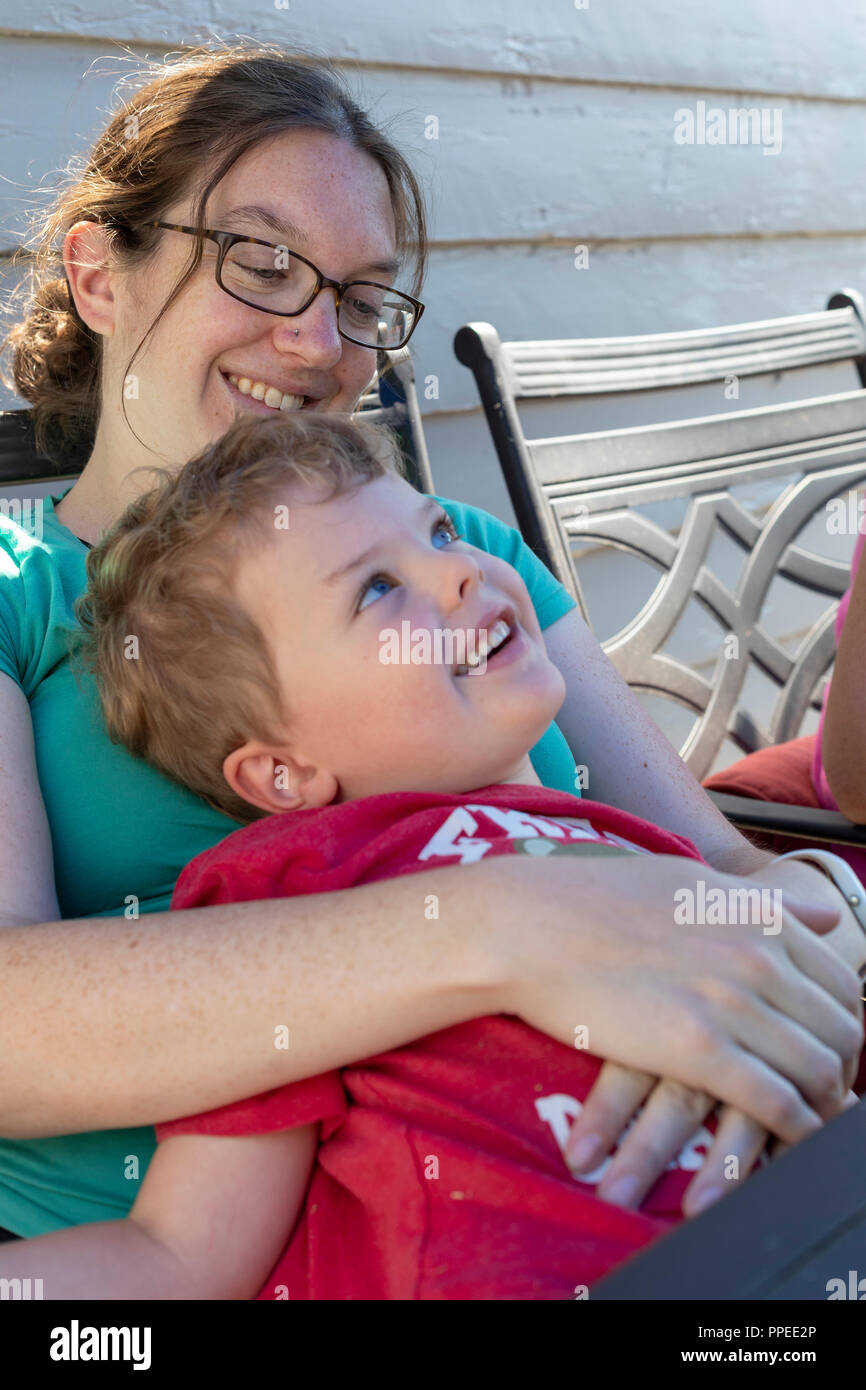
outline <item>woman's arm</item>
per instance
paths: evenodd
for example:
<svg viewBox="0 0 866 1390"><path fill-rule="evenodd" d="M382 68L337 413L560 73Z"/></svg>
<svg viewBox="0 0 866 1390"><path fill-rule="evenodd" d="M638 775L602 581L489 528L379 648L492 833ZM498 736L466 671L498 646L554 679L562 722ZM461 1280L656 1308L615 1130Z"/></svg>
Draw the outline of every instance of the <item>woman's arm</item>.
<svg viewBox="0 0 866 1390"><path fill-rule="evenodd" d="M758 872L772 857L756 848L726 820L613 666L575 609L544 630L547 651L566 679L567 697L556 719L578 761L588 765L588 797L618 807L691 839L709 864L725 872L745 875Z"/></svg>
<svg viewBox="0 0 866 1390"><path fill-rule="evenodd" d="M821 755L828 783L839 808L848 818L858 824L866 822L866 721L863 716L864 694L866 687L866 562L858 565L839 642L822 731Z"/></svg>
<svg viewBox="0 0 866 1390"><path fill-rule="evenodd" d="M3 828L0 843L0 928L60 918L60 913L55 890L51 837L36 770L32 724L28 701L20 687L7 675L0 673L0 824Z"/></svg>
<svg viewBox="0 0 866 1390"><path fill-rule="evenodd" d="M0 1130L14 1137L149 1123L217 1106L360 1059L473 1017L509 1012L570 1046L578 1025L589 1027L589 1047L601 1056L703 1089L742 1109L790 1143L813 1129L823 1093L837 1091L863 1044L858 979L809 929L788 916L780 936L756 936L753 928L709 925L684 930L673 922L673 892L701 877L711 886L738 882L696 861L662 856L587 860L508 856L466 867L442 869L331 894L160 914L131 923L97 919L14 928L0 934ZM289 1050L276 1046L275 1030L289 1028ZM438 918L427 918L431 893L438 898Z"/></svg>

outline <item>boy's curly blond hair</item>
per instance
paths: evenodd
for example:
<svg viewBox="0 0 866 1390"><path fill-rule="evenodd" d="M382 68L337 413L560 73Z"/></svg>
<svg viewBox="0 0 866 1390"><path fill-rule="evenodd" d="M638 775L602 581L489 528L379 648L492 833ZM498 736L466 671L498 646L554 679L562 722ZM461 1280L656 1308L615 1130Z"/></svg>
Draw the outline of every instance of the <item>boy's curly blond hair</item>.
<svg viewBox="0 0 866 1390"><path fill-rule="evenodd" d="M173 474L164 471L157 486L137 499L87 557L88 589L75 606L81 629L77 657L94 673L110 737L190 789L230 817L246 823L265 814L236 795L221 775L224 757L250 739L278 742L288 725L273 658L263 633L232 594L239 563L262 538L289 523L288 496L292 483L325 484L328 498L389 473L403 475L397 443L389 432L347 416L306 413L240 417L221 438Z"/></svg>

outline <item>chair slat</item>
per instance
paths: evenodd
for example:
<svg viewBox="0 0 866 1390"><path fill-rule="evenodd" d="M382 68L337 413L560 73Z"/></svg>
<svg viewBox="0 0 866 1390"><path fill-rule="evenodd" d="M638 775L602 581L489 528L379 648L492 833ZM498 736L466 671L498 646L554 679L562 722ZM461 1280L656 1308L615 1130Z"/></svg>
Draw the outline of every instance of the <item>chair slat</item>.
<svg viewBox="0 0 866 1390"><path fill-rule="evenodd" d="M771 373L836 360L866 361L866 329L854 306L818 313L714 329L616 338L552 340L502 344L503 359L517 397L565 394L599 394L685 385L737 376Z"/></svg>

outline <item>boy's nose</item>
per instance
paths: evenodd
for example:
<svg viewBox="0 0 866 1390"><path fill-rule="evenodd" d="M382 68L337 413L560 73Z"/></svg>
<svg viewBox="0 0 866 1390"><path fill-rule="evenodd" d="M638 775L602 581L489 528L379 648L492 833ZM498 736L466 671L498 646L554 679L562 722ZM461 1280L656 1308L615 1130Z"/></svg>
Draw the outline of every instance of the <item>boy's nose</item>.
<svg viewBox="0 0 866 1390"><path fill-rule="evenodd" d="M446 550L437 552L430 569L438 601L444 615L450 615L467 601L484 580L484 573L478 559L472 553Z"/></svg>

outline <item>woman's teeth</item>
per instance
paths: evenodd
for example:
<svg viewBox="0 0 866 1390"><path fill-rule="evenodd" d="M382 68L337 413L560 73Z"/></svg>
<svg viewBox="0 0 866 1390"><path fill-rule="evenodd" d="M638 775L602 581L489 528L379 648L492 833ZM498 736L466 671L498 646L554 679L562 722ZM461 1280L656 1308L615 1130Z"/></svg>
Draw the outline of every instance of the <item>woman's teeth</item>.
<svg viewBox="0 0 866 1390"><path fill-rule="evenodd" d="M303 405L305 397L296 395L284 394L276 388L260 381L255 381L246 377L238 377L230 373L227 378L242 394L251 396L255 399L261 401L271 408L286 411L292 411L300 409Z"/></svg>

